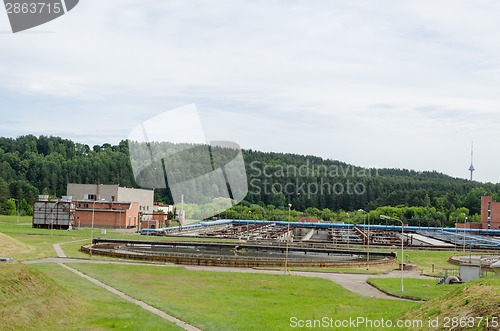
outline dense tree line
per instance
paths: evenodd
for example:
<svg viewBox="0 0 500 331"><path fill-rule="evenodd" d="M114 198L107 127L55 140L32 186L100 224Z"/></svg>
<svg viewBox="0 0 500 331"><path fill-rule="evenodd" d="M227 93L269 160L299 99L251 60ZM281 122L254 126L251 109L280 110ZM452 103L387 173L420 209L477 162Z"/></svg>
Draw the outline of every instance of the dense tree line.
<svg viewBox="0 0 500 331"><path fill-rule="evenodd" d="M480 197L489 193L496 199L500 198L498 184L472 182L435 172L420 172L402 169L372 169L358 167L338 161L312 156L278 153L267 153L251 150L242 150L248 179L248 193L244 201L230 211L238 213L252 211L283 211L290 202L297 213L333 215L338 218L347 212L362 209L375 213L380 208L388 206L394 208L392 215L408 219L430 219L447 220L454 219L459 209L467 210L467 216L480 213ZM29 214L31 205L40 193L59 197L66 194L66 183L95 183L99 180L103 184L119 184L125 187L139 187L134 179L129 156L129 143L123 140L117 145L108 144L89 146L58 137L28 135L15 138L0 138L0 213L12 215L17 203L22 213ZM194 149L185 155L190 158L191 173L179 166L177 170L179 178L184 180L199 173L205 173L203 160L202 149ZM157 188L155 192L155 200L167 203L173 203L169 188ZM193 191L200 195L206 189L216 193L224 187L213 187Z"/></svg>

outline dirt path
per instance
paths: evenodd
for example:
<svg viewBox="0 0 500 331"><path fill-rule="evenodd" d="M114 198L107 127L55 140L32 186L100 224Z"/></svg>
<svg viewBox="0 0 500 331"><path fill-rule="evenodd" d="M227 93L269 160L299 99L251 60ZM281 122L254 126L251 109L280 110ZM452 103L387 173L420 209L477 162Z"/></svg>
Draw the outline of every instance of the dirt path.
<svg viewBox="0 0 500 331"><path fill-rule="evenodd" d="M84 274L79 271L59 262L58 264L64 268L86 279L99 286L100 286L114 294L149 311L154 314L159 316L181 327L186 330L191 331L201 331L201 330L168 314L149 305L139 300L135 299L116 289L103 283L96 279Z"/></svg>

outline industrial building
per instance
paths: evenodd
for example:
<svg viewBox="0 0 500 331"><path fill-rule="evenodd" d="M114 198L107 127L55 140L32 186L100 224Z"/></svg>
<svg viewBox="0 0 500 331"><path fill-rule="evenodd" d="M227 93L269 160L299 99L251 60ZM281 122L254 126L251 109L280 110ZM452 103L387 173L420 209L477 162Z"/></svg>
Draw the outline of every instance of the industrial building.
<svg viewBox="0 0 500 331"><path fill-rule="evenodd" d="M480 223L472 222L458 223L457 222L455 226L460 229L467 228L465 229L486 230L500 230L500 202L494 202L492 196L481 196L481 210Z"/></svg>
<svg viewBox="0 0 500 331"><path fill-rule="evenodd" d="M49 200L47 195L41 195L38 200L34 202L33 209L33 228L42 228L65 229L70 229L75 226L76 212L76 204L72 201L70 197L65 196L62 200L56 199Z"/></svg>
<svg viewBox="0 0 500 331"><path fill-rule="evenodd" d="M494 202L492 196L482 196L481 201L481 229L496 230L500 229L500 202Z"/></svg>
<svg viewBox="0 0 500 331"><path fill-rule="evenodd" d="M125 202L103 201L95 201L81 200L76 202L76 219L75 225L78 227L91 227L93 218L94 226L101 227L126 228L137 227L139 220L139 206L138 202Z"/></svg>
<svg viewBox="0 0 500 331"><path fill-rule="evenodd" d="M33 211L33 222L32 227L37 228L70 229L77 227L88 227L92 226L92 222L97 227L129 228L138 226L139 220L139 204L135 202L92 201L86 200L72 201L72 197L66 196L61 199L52 199L49 201L48 196L39 196L38 200L34 202Z"/></svg>
<svg viewBox="0 0 500 331"><path fill-rule="evenodd" d="M174 205L170 205L162 204L158 202L154 202L152 220L146 221L141 224L141 228L149 228L156 229L160 227L169 227L171 224L171 220L167 218L169 213L175 213L175 209Z"/></svg>
<svg viewBox="0 0 500 331"><path fill-rule="evenodd" d="M102 200L112 202L138 202L138 211L142 216L143 219L152 219L154 192L152 189L147 189L125 188L118 185L88 184L81 184L67 183L67 195L78 201L82 201L84 200L91 201Z"/></svg>

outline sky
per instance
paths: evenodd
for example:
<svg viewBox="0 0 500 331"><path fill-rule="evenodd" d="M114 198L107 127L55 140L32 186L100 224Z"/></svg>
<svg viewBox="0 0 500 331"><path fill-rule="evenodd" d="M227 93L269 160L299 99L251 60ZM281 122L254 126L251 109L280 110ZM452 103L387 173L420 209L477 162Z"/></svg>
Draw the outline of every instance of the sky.
<svg viewBox="0 0 500 331"><path fill-rule="evenodd" d="M15 137L26 134L59 136L90 145L108 143L117 144L141 123L172 109L196 103L207 140L230 140L247 149L313 155L367 167L402 168L424 171L435 170L458 178L469 178L472 140L474 145L474 180L500 183L500 155L494 147L500 140L500 45L498 36L500 29L500 3L496 1L309 1L288 0L252 1L222 0L182 1L82 0L72 11L50 22L26 31L12 34L6 11L0 10L0 136ZM179 123L164 123L165 130Z"/></svg>

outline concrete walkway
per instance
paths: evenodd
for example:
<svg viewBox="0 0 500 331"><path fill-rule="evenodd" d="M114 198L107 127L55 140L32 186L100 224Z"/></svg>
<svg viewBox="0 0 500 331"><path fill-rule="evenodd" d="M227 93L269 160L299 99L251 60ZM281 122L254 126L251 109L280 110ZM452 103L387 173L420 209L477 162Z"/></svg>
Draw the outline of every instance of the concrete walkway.
<svg viewBox="0 0 500 331"><path fill-rule="evenodd" d="M66 257L66 256L60 246L60 244L53 244L53 246L59 258L60 257Z"/></svg>
<svg viewBox="0 0 500 331"><path fill-rule="evenodd" d="M135 299L116 289L103 283L96 279L82 273L81 272L59 262L59 265L83 278L84 278L99 286L100 286L114 294L149 311L154 314L179 326L186 330L191 331L201 331L201 330L168 314L149 305L139 300Z"/></svg>
<svg viewBox="0 0 500 331"><path fill-rule="evenodd" d="M65 258L66 256L64 252L60 246L60 245L64 244L77 242L82 241L87 241L91 239L80 239L82 240L77 240L66 242L61 243L53 244L53 246L59 258L60 257Z"/></svg>

